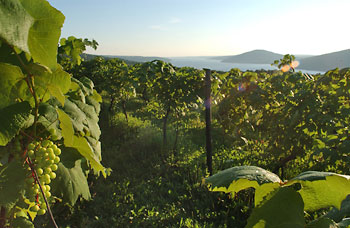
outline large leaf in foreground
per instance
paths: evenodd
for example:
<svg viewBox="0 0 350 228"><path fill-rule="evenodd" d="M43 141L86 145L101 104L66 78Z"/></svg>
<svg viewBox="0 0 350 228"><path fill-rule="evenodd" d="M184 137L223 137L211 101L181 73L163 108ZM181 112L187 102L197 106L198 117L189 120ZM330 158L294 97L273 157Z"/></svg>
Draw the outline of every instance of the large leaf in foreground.
<svg viewBox="0 0 350 228"><path fill-rule="evenodd" d="M91 198L89 188L86 177L81 167L81 160L76 160L75 161L67 162L63 161L59 163L57 173L57 178L53 181L52 185L56 195L62 197L63 201L72 205L74 205L76 201L80 195L87 200ZM63 150L61 154L69 152L69 150Z"/></svg>
<svg viewBox="0 0 350 228"><path fill-rule="evenodd" d="M307 224L306 228L339 228L339 226L332 220L328 218L323 218L325 217L318 219L313 221L308 224Z"/></svg>
<svg viewBox="0 0 350 228"><path fill-rule="evenodd" d="M23 167L22 164L15 162L11 162L1 167L0 168L0 205L8 208L12 208L15 204L19 198L21 192L23 191L24 187L25 179L26 175L26 171Z"/></svg>
<svg viewBox="0 0 350 228"><path fill-rule="evenodd" d="M28 102L20 102L22 103L17 103L9 106L0 110L0 146L5 146L19 131L26 123L29 117L31 112L31 108Z"/></svg>
<svg viewBox="0 0 350 228"><path fill-rule="evenodd" d="M46 102L50 97L50 95L56 98L61 104L63 107L65 100L64 94L68 92L71 84L71 77L68 73L63 70L61 66L58 66L55 70L51 71L44 67L38 64L30 64L27 66L31 73L34 77L35 88L36 90L37 96L41 98L42 102Z"/></svg>
<svg viewBox="0 0 350 228"><path fill-rule="evenodd" d="M342 201L350 194L350 176L336 174L336 173L323 172L313 171L309 171L301 174L289 181L287 184L288 185L296 183L300 183L302 187L299 191L303 199L305 206L305 211L313 211L324 208L328 208L333 206L340 209Z"/></svg>
<svg viewBox="0 0 350 228"><path fill-rule="evenodd" d="M213 191L223 191L227 193L234 191L237 192L235 187L237 187L235 183L240 180L248 180L243 182L242 181L242 185L261 185L265 183L270 183L275 182L280 183L281 181L279 177L275 174L259 167L253 166L237 166L219 172L216 174L206 179L206 182L210 184ZM250 182L254 182L257 184L247 184Z"/></svg>
<svg viewBox="0 0 350 228"><path fill-rule="evenodd" d="M0 38L4 39L8 43L30 54L35 61L47 66L52 69L57 68L57 46L64 20L64 15L53 7L45 0L32 1L24 0L0 0Z"/></svg>
<svg viewBox="0 0 350 228"><path fill-rule="evenodd" d="M276 190L268 195L266 200L261 206L254 208L252 213L248 220L247 228L300 228L304 228L305 222L304 220L303 201L299 193L298 193L292 188L287 187L283 187Z"/></svg>
<svg viewBox="0 0 350 228"><path fill-rule="evenodd" d="M259 167L251 166L237 166L222 171L206 179L206 183L211 184L211 191L222 191L226 193L232 193L234 194L242 190L249 188L255 188L255 205L258 205L262 200L265 195L277 188L278 188L281 181L279 177L275 174L263 169Z"/></svg>
<svg viewBox="0 0 350 228"><path fill-rule="evenodd" d="M337 224L339 227L340 228L346 228L350 227L350 218L346 218L344 219Z"/></svg>
<svg viewBox="0 0 350 228"><path fill-rule="evenodd" d="M84 157L88 160L91 166L94 170L97 173L102 172L103 176L106 177L106 175L105 168L101 165L100 160L100 158L98 157L93 153L92 149L85 138L74 135L74 131L72 122L69 116L63 111L59 109L58 109L60 124L60 126L62 130L62 135L64 139L64 145L67 147L74 148Z"/></svg>

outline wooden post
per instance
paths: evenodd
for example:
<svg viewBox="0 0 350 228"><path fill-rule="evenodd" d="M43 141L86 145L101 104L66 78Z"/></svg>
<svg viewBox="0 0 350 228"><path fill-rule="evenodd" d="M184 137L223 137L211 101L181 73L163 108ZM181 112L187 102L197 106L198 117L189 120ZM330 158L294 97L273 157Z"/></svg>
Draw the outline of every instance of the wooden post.
<svg viewBox="0 0 350 228"><path fill-rule="evenodd" d="M207 167L210 175L214 174L213 173L212 166L212 153L211 124L211 70L209 69L204 69L205 71L205 109L206 129L206 147L207 163Z"/></svg>

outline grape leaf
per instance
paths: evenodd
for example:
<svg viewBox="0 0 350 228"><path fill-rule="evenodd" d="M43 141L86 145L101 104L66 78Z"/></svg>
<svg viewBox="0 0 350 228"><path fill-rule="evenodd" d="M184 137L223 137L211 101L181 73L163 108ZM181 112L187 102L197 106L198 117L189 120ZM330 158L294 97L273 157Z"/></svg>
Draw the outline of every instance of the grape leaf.
<svg viewBox="0 0 350 228"><path fill-rule="evenodd" d="M96 138L94 139L99 139L101 132L98 123L99 118L98 117L95 108L92 106L84 103L78 100L75 100L67 99L65 105L64 109L67 114L73 119L74 119L73 125L75 130L78 132L84 131L84 127L85 128L89 129L91 137Z"/></svg>
<svg viewBox="0 0 350 228"><path fill-rule="evenodd" d="M280 183L281 181L279 177L275 174L256 166L237 166L222 171L206 179L206 182L210 184L212 189L221 189L218 191L230 192L233 190L233 186L237 181L242 180L248 180L241 184L245 185L249 182L254 182L259 185L266 183L276 182Z"/></svg>
<svg viewBox="0 0 350 228"><path fill-rule="evenodd" d="M297 193L294 189L287 187L282 187L284 188L279 188L269 194L266 201L258 207L254 208L252 213L247 222L246 228L286 228L303 228L305 224L304 217L303 205L303 201L299 193Z"/></svg>
<svg viewBox="0 0 350 228"><path fill-rule="evenodd" d="M19 198L20 194L24 193L23 192L25 182L26 172L26 171L20 162L11 162L10 163L3 165L5 166L0 167L0 205L8 208L12 208L15 204Z"/></svg>
<svg viewBox="0 0 350 228"><path fill-rule="evenodd" d="M72 146L72 147L77 149L82 156L83 156L89 161L91 166L94 170L96 173L102 172L103 175L106 179L106 174L105 169L101 164L99 161L99 158L96 158L95 154L93 153L91 148L87 141L84 137L81 137L73 136L74 138L74 142Z"/></svg>
<svg viewBox="0 0 350 228"><path fill-rule="evenodd" d="M339 210L336 208L332 208L329 212L324 215L323 216L331 219L337 222L341 221L342 219L348 215L350 215L350 195L348 195L346 199L342 201L340 210Z"/></svg>
<svg viewBox="0 0 350 228"><path fill-rule="evenodd" d="M64 203L68 203L74 205L80 194L84 199L89 200L91 197L88 184L87 179L81 167L81 160L70 161L66 161L62 160L58 165L57 178L53 180L52 185L53 193L58 196L62 197ZM63 149L61 154L69 152L69 150L65 150ZM71 166L73 162L74 166L72 168Z"/></svg>
<svg viewBox="0 0 350 228"><path fill-rule="evenodd" d="M275 174L263 169L259 167L251 166L237 166L219 172L211 177L206 178L206 183L211 184L211 191L222 191L228 193L233 192L237 192L244 189L251 187L255 188L265 183L275 183L273 182L279 183L281 182L280 178Z"/></svg>
<svg viewBox="0 0 350 228"><path fill-rule="evenodd" d="M0 146L5 146L19 131L27 122L30 116L31 110L31 108L28 102L20 102L22 103L17 103L4 108L0 110Z"/></svg>
<svg viewBox="0 0 350 228"><path fill-rule="evenodd" d="M49 71L48 69L43 66L36 64L30 64L26 67L31 73L34 77L35 87L37 95L42 101L42 102L46 102L50 97L50 95L56 98L60 102L63 107L65 100L64 94L68 92L70 87L71 81L71 76L67 72L63 71L62 67L58 65L57 69L53 71Z"/></svg>
<svg viewBox="0 0 350 228"><path fill-rule="evenodd" d="M62 110L61 109L57 109L59 121L60 121L60 126L63 139L64 137L64 142L65 146L70 147L73 145L73 141L74 131L70 117Z"/></svg>
<svg viewBox="0 0 350 228"><path fill-rule="evenodd" d="M13 221L12 220L11 227L16 228L35 228L33 223L29 220L24 217L16 217Z"/></svg>
<svg viewBox="0 0 350 228"><path fill-rule="evenodd" d="M259 205L262 201L265 196L272 191L280 186L281 181L278 176L270 172L259 167L251 166L236 166L238 167L233 167L220 172L206 179L207 183L211 184L211 191L222 191L226 193L230 193L235 194L240 191L249 188L255 188L255 206Z"/></svg>
<svg viewBox="0 0 350 228"><path fill-rule="evenodd" d="M45 0L39 0L34 2L25 0L10 0L12 1L1 0L0 9L0 38L4 39L7 43L16 47L28 53L33 57L34 61L49 67L51 69L56 69L57 65L57 46L61 31L62 26L65 18L63 14L54 8Z"/></svg>
<svg viewBox="0 0 350 228"><path fill-rule="evenodd" d="M346 218L344 219L337 224L339 227L340 228L349 228L350 226L350 218Z"/></svg>
<svg viewBox="0 0 350 228"><path fill-rule="evenodd" d="M4 39L9 43L16 46L20 49L26 52L30 53L28 45L28 40L29 32L34 23L34 19L26 10L22 5L20 1L11 1L1 0L0 9L0 37Z"/></svg>
<svg viewBox="0 0 350 228"><path fill-rule="evenodd" d="M49 132L50 129L54 129L56 131L57 139L58 140L62 138L61 130L59 127L58 114L56 110L51 104L47 103L41 103L39 107L39 114L38 123L39 123L45 127Z"/></svg>
<svg viewBox="0 0 350 228"><path fill-rule="evenodd" d="M304 201L306 211L314 211L323 208L328 208L332 206L337 207L335 208L340 209L342 201L350 194L350 176L342 175L326 172L309 171L301 174L291 180L286 184L289 185L296 183L300 183L302 187L299 191Z"/></svg>
<svg viewBox="0 0 350 228"><path fill-rule="evenodd" d="M87 141L84 137L79 137L75 135L74 136L74 131L71 119L70 118L65 112L59 109L58 109L60 124L62 131L62 135L64 139L64 145L67 147L71 147L77 149L79 153L89 161L91 166L97 173L102 172L103 176L106 177L106 175L105 168L101 165L99 157L96 157Z"/></svg>
<svg viewBox="0 0 350 228"><path fill-rule="evenodd" d="M306 225L306 228L339 228L339 226L332 220L328 218L323 218L325 217L318 219L311 222Z"/></svg>
<svg viewBox="0 0 350 228"><path fill-rule="evenodd" d="M15 103L15 99L17 98L16 94L13 95L12 91L15 86L19 81L23 81L25 77L19 67L15 66L5 63L0 63L0 92L1 90L0 97L0 108L2 108L14 103Z"/></svg>
<svg viewBox="0 0 350 228"><path fill-rule="evenodd" d="M255 192L254 197L255 206L257 206L262 202L263 202L265 196L269 194L271 192L280 187L280 183L275 182L273 183L267 183L260 185L259 186L255 188Z"/></svg>

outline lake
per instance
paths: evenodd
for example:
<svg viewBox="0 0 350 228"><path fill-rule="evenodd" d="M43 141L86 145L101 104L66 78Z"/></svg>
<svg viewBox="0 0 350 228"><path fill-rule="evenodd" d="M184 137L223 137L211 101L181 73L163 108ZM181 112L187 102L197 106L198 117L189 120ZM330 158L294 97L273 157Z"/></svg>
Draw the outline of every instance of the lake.
<svg viewBox="0 0 350 228"><path fill-rule="evenodd" d="M228 71L233 68L238 68L243 71L250 70L254 70L252 71L264 69L265 70L274 70L278 68L273 66L269 64L251 64L235 63L231 63L221 62L221 60L214 59L211 57L170 57L170 63L178 67L192 67L198 69L208 68L208 69L220 71ZM325 72L316 71L304 70L296 68L297 71L301 71L304 73L315 74L319 73L323 73Z"/></svg>

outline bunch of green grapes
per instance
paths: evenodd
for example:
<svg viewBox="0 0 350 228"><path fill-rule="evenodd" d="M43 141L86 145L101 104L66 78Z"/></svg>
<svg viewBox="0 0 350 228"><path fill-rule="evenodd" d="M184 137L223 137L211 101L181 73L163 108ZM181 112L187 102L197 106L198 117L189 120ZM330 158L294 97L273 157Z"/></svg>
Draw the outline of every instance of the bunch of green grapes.
<svg viewBox="0 0 350 228"><path fill-rule="evenodd" d="M58 168L58 164L60 161L59 155L61 154L61 150L50 140L44 140L40 142L35 141L29 144L27 154L31 161L32 166L36 172L43 191L45 195L48 200L51 196L50 188L51 179L57 178L55 172ZM35 176L34 172L30 168L31 173L27 180L27 188L26 195L30 201L36 204L30 208L30 210L36 212L40 215L45 214L47 207L42 194L39 184L34 177Z"/></svg>

